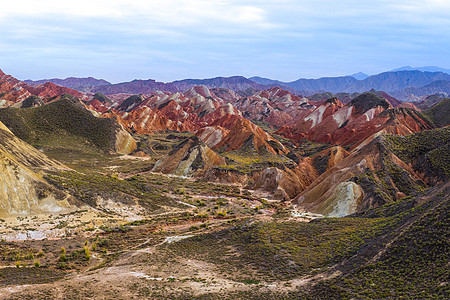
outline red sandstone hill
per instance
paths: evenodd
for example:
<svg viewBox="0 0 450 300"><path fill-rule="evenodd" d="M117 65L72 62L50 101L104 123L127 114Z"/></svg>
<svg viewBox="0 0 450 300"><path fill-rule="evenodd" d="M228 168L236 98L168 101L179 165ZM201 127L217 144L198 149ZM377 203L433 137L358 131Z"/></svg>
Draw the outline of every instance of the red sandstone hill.
<svg viewBox="0 0 450 300"><path fill-rule="evenodd" d="M65 94L69 94L77 97L81 99L85 98L84 97L84 94L73 89L57 85L53 83L49 82L35 86L29 86L25 88L33 95L38 96L44 99L47 99L59 96Z"/></svg>
<svg viewBox="0 0 450 300"><path fill-rule="evenodd" d="M286 148L258 126L241 116L227 114L211 123L209 127L201 129L195 133L197 136L204 137L208 146L215 150L230 151L243 149L243 147L247 147L260 152L264 150L276 154L284 154L288 152ZM212 134L220 138L216 139L212 145L210 137ZM215 131L220 131L220 134L215 133ZM221 128L225 128L229 131L225 131ZM208 134L204 133L208 130Z"/></svg>
<svg viewBox="0 0 450 300"><path fill-rule="evenodd" d="M341 216L396 201L405 197L421 193L425 187L440 183L448 182L448 161L445 157L450 139L449 127L428 130L405 136L399 136L395 133L379 136L366 143L361 144L350 153L336 161L334 165L318 160L317 168L323 166L324 172L318 177L305 189L293 199L293 203L297 205L300 210L331 216ZM430 159L433 155L436 159Z"/></svg>
<svg viewBox="0 0 450 300"><path fill-rule="evenodd" d="M277 87L272 87L272 88L258 92L250 96L236 99L231 103L242 112L245 118L252 120L263 121L277 127L294 124L299 120L306 110L314 108L308 100L299 96L294 95L289 92Z"/></svg>
<svg viewBox="0 0 450 300"><path fill-rule="evenodd" d="M226 115L237 115L241 116L241 113L230 104L211 94L208 88L203 85L198 87L194 87L184 93L179 93L157 92L147 98L135 95L128 98L115 108L113 114L121 120L118 120L128 128L142 134L165 130L194 131L206 126L212 122Z"/></svg>
<svg viewBox="0 0 450 300"><path fill-rule="evenodd" d="M33 95L24 87L28 86L24 83L9 75L7 75L0 70L0 102L1 106L8 106L14 103L19 102L24 100L28 97Z"/></svg>
<svg viewBox="0 0 450 300"><path fill-rule="evenodd" d="M64 94L70 94L82 99L84 98L84 94L77 91L69 88L56 85L50 82L44 84L40 84L36 86L32 86L25 83L11 76L6 74L0 70L0 107L4 107L9 106L15 103L18 103L23 101L27 98L31 96L37 96L41 98L46 102L52 98L60 96Z"/></svg>
<svg viewBox="0 0 450 300"><path fill-rule="evenodd" d="M369 138L382 133L405 135L433 128L433 125L416 110L402 108L394 109L390 103L385 99L370 93L366 93L357 97L345 106L338 99L331 99L319 106L312 112L301 120L293 127L284 126L277 131L278 134L285 136L294 140L300 140L305 138L311 141L326 143L348 145L355 147Z"/></svg>
<svg viewBox="0 0 450 300"><path fill-rule="evenodd" d="M151 96L146 98L142 96L131 96L114 108L107 110L103 104L96 100L91 101L91 106L102 113L104 117L113 117L128 130L142 134L147 134L160 131L170 130L195 132L211 148L226 151L238 150L245 145L249 146L258 152L263 150L272 153L283 153L287 151L284 146L259 127L243 117L240 111L218 95L230 98L236 96L231 91L227 93L223 90L216 90L212 92L205 86L196 86L183 93L156 92Z"/></svg>

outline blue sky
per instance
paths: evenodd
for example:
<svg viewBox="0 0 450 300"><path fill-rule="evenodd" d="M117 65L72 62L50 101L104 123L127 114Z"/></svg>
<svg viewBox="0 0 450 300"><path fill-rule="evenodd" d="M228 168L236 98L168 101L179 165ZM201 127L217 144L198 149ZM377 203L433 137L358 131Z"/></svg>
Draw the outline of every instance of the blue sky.
<svg viewBox="0 0 450 300"><path fill-rule="evenodd" d="M74 1L52 0L16 0L3 3L0 12L0 69L20 79L64 78L70 76L103 78L112 82L128 81L136 78L166 81L188 78L205 78L238 75L249 77L254 75L287 81L305 78L346 75L361 71L372 75L405 65L420 66L434 65L450 69L450 0L374 0L370 1L358 0L263 0L259 1L209 0L80 0Z"/></svg>

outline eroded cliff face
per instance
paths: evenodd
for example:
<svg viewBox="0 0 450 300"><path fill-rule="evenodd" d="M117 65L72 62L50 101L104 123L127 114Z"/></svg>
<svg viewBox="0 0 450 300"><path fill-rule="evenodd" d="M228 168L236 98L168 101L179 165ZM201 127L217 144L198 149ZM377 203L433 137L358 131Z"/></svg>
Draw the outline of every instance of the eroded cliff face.
<svg viewBox="0 0 450 300"><path fill-rule="evenodd" d="M19 215L26 215L42 213L58 213L69 211L74 208L71 197L61 191L46 183L39 170L57 170L68 169L64 166L56 161L50 159L35 149L16 137L0 122L0 217L4 218Z"/></svg>
<svg viewBox="0 0 450 300"><path fill-rule="evenodd" d="M2 152L0 152L0 217L8 217L16 215L26 215L42 213L59 213L71 210L72 207L69 202L69 196L62 192L45 183L40 175L32 171L28 168L14 160L10 158Z"/></svg>
<svg viewBox="0 0 450 300"><path fill-rule="evenodd" d="M129 154L137 149L137 145L135 140L133 138L128 132L121 128L116 130L115 141L115 145L114 147L116 152L120 154Z"/></svg>

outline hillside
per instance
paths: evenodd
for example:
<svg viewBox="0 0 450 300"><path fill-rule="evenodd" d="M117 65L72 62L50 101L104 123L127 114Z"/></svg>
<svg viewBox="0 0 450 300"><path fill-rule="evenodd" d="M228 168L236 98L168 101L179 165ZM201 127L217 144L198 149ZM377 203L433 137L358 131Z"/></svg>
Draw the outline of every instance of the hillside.
<svg viewBox="0 0 450 300"><path fill-rule="evenodd" d="M4 123L13 133L23 140L38 148L43 148L47 151L56 151L66 149L72 151L86 151L90 152L105 151L111 151L123 153L129 153L135 149L135 143L129 134L122 129L114 120L98 118L86 109L80 100L72 96L67 95L61 99L43 106L32 108L10 108L0 109L0 121Z"/></svg>
<svg viewBox="0 0 450 300"><path fill-rule="evenodd" d="M209 229L193 228L189 231L177 231L178 235L165 237L164 233L153 233L152 237L157 240L143 245L133 241L125 242L127 237L144 241L145 226L140 226L137 222L130 226L127 232L109 232L98 238L93 237L87 242L97 244L95 254L105 250L127 254L115 256L114 262L79 275L74 280L60 280L56 278L45 284L24 287L14 293L14 297L55 297L60 290L67 296L95 297L113 293L121 297L178 299L183 298L202 299L313 299L384 298L426 298L433 294L437 298L445 298L448 291L446 283L449 273L447 266L448 252L448 197L450 186L446 184L433 189L422 195L344 218L333 218L316 220L308 223L298 222L295 218L282 221L276 218L269 221L253 220L232 221L232 225L216 226L208 225ZM73 265L77 258L71 254L68 263ZM110 285L114 285L114 293L107 290Z"/></svg>
<svg viewBox="0 0 450 300"><path fill-rule="evenodd" d="M58 162L48 158L43 154L21 140L14 135L0 122L0 218L40 213L62 213L70 211L74 209L77 202L67 194L46 183L41 174L44 170L48 171L67 170L69 169Z"/></svg>
<svg viewBox="0 0 450 300"><path fill-rule="evenodd" d="M410 199L371 211L365 214L369 218L376 219L384 216L388 221L380 235L363 246L357 254L336 267L333 271L343 272L333 279L321 282L304 294L314 298L409 298L427 298L431 296L438 298L446 298L448 294L448 287L445 279L450 275L446 264L448 260L448 231L445 227L449 220L448 215L450 186L448 184L432 190L429 194L414 199ZM363 213L356 217L365 217Z"/></svg>
<svg viewBox="0 0 450 300"><path fill-rule="evenodd" d="M445 126L450 125L450 98L445 98L430 108L424 111L423 110L423 114L429 118L436 126L441 127Z"/></svg>
<svg viewBox="0 0 450 300"><path fill-rule="evenodd" d="M413 166L418 174L422 174L424 181L433 183L438 182L443 182L448 181L450 174L450 158L449 154L450 140L450 127L420 132L412 135L404 136L387 136L386 139L388 144L388 148L398 157L408 164Z"/></svg>
<svg viewBox="0 0 450 300"><path fill-rule="evenodd" d="M449 178L449 160L448 152L450 137L448 128L424 131L406 136L389 135L376 137L368 145L361 147L336 164L321 175L292 201L299 210L317 213L329 216L341 216L398 201L404 197L418 195L428 186L447 182Z"/></svg>

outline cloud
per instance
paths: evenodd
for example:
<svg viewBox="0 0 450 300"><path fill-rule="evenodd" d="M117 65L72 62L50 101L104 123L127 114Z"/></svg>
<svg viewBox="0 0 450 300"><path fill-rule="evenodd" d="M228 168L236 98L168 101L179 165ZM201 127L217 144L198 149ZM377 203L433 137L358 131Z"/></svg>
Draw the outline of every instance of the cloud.
<svg viewBox="0 0 450 300"><path fill-rule="evenodd" d="M72 17L120 19L124 20L132 18L144 18L158 23L154 25L174 27L190 26L203 23L212 26L216 23L243 24L254 27L269 25L265 10L255 5L244 4L240 1L202 0L192 0L188 1L180 0L149 1L145 0L79 0L75 1L43 0L38 1L30 0L16 0L5 3L0 11L0 20L12 17L16 18L32 16L56 16L60 15Z"/></svg>
<svg viewBox="0 0 450 300"><path fill-rule="evenodd" d="M169 80L195 76L202 77L232 74L264 75L285 80L293 80L297 77L316 77L322 75L336 75L363 71L369 73L406 65L415 65L448 64L450 31L444 29L450 26L450 0L375 0L371 1L349 0L188 0L40 0L15 0L3 2L0 12L0 56L2 60L0 67L21 65L20 71L47 66L46 72L63 73L68 76L85 71L86 75L97 75L103 70L106 75L99 75L110 80L113 75L120 80L131 79L135 77Z"/></svg>

